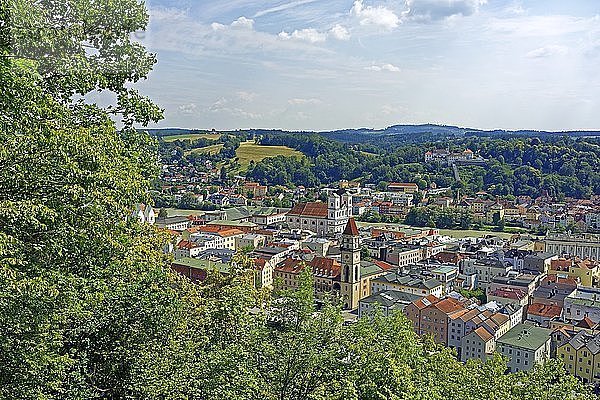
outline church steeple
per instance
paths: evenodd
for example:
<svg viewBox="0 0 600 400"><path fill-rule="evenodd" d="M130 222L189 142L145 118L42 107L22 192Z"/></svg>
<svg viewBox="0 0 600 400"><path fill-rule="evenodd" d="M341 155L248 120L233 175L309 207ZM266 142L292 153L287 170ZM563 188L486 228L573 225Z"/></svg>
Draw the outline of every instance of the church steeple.
<svg viewBox="0 0 600 400"><path fill-rule="evenodd" d="M342 260L342 282L353 283L360 282L360 237L358 229L354 219L351 217L348 221L341 238L341 243L340 247Z"/></svg>

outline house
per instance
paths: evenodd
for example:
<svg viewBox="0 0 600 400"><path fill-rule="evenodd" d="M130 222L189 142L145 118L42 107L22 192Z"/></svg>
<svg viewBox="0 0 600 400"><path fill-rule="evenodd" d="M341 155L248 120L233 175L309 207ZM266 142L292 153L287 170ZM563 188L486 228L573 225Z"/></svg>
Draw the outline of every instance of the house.
<svg viewBox="0 0 600 400"><path fill-rule="evenodd" d="M377 293L388 290L395 290L418 295L424 297L432 295L438 297L442 297L444 285L439 281L431 277L425 276L413 270L402 271L401 270L394 272L389 272L371 281L371 293Z"/></svg>
<svg viewBox="0 0 600 400"><path fill-rule="evenodd" d="M585 383L592 383L596 384L600 383L600 333L593 334L582 330L577 333L565 343L557 347L557 358L562 360L568 373L580 379Z"/></svg>
<svg viewBox="0 0 600 400"><path fill-rule="evenodd" d="M545 245L546 252L548 252L560 255L568 255L574 257L578 257L583 259L587 258L589 259L600 260L600 235L590 234L560 234L548 234L543 241Z"/></svg>
<svg viewBox="0 0 600 400"><path fill-rule="evenodd" d="M260 258L254 259L255 271L255 284L257 288L273 288L273 275L274 267L273 263L268 260Z"/></svg>
<svg viewBox="0 0 600 400"><path fill-rule="evenodd" d="M550 275L555 275L561 277L568 277L578 279L580 284L588 287L599 286L600 280L600 265L597 261L588 259L582 259L578 257L574 257L572 258L561 258L552 260L550 266L548 273Z"/></svg>
<svg viewBox="0 0 600 400"><path fill-rule="evenodd" d="M513 328L496 340L496 351L509 359L508 364L508 372L528 371L536 364L546 361L550 356L550 335L552 331L549 329L532 326L524 324L519 324Z"/></svg>
<svg viewBox="0 0 600 400"><path fill-rule="evenodd" d="M137 204L135 209L132 214L132 217L136 218L142 223L146 223L152 225L156 222L156 214L152 206L148 204L149 205L143 204Z"/></svg>
<svg viewBox="0 0 600 400"><path fill-rule="evenodd" d="M493 277L488 287L488 292L498 289L508 289L523 290L529 297L538 285L540 279L540 275L518 273L515 271L510 271L504 276L499 276Z"/></svg>
<svg viewBox="0 0 600 400"><path fill-rule="evenodd" d="M454 314L461 314L466 311L463 303L456 299L449 297L441 299L431 295L413 302L404 308L404 312L408 319L413 323L413 328L418 335L431 334L435 342L448 346L448 323Z"/></svg>
<svg viewBox="0 0 600 400"><path fill-rule="evenodd" d="M532 254L525 256L523 263L523 269L530 271L538 271L542 273L546 273L549 269L551 265L552 260L557 260L559 256L555 253L543 252Z"/></svg>
<svg viewBox="0 0 600 400"><path fill-rule="evenodd" d="M529 297L527 293L522 289L500 287L495 289L488 291L487 296L487 301L495 301L501 304L515 304L523 307L527 305L529 301Z"/></svg>
<svg viewBox="0 0 600 400"><path fill-rule="evenodd" d="M377 309L385 316L389 316L394 312L401 311L412 302L418 300L420 296L394 290L389 290L373 294L364 298L359 301L359 318L370 315Z"/></svg>
<svg viewBox="0 0 600 400"><path fill-rule="evenodd" d="M411 194L417 193L419 190L418 185L415 183L399 183L393 182L395 183L389 183L387 189L388 191L393 192L397 192Z"/></svg>
<svg viewBox="0 0 600 400"><path fill-rule="evenodd" d="M230 270L228 264L207 260L203 260L191 258L183 258L173 261L171 266L173 270L188 278L194 282L201 282L205 280L209 273L216 272L223 274L228 274Z"/></svg>
<svg viewBox="0 0 600 400"><path fill-rule="evenodd" d="M263 235L252 233L248 234L245 234L241 236L236 237L235 242L236 240L235 247L236 249L240 249L249 248L253 249L264 246L266 243L266 237Z"/></svg>
<svg viewBox="0 0 600 400"><path fill-rule="evenodd" d="M182 232L191 227L191 221L187 217L181 216L174 216L172 217L160 218L156 220L156 225L158 228L175 231Z"/></svg>
<svg viewBox="0 0 600 400"><path fill-rule="evenodd" d="M556 275L549 275L543 279L533 293L531 297L531 303L545 304L550 305L556 305L563 308L565 298L573 292L577 287L577 282L571 278L563 278Z"/></svg>
<svg viewBox="0 0 600 400"><path fill-rule="evenodd" d="M511 265L495 258L485 258L483 259L466 259L462 261L462 273L466 275L476 274L477 278L477 287L487 290L494 277L504 276L512 269Z"/></svg>
<svg viewBox="0 0 600 400"><path fill-rule="evenodd" d="M478 328L464 336L461 340L461 349L462 349L460 358L463 362L469 359L478 359L484 362L489 358L492 357L495 349L495 337L487 331L484 327L478 327Z"/></svg>
<svg viewBox="0 0 600 400"><path fill-rule="evenodd" d="M253 198L258 198L266 196L268 187L255 182L245 182L243 188L244 193L245 193Z"/></svg>
<svg viewBox="0 0 600 400"><path fill-rule="evenodd" d="M550 325L550 321L557 319L562 315L562 307L556 305L552 305L537 303L533 303L528 306L527 311L527 320L535 323L539 326L548 328Z"/></svg>
<svg viewBox="0 0 600 400"><path fill-rule="evenodd" d="M600 323L600 288L590 288L579 286L575 290L564 299L563 314L565 320L572 323L576 323L586 317L595 323Z"/></svg>

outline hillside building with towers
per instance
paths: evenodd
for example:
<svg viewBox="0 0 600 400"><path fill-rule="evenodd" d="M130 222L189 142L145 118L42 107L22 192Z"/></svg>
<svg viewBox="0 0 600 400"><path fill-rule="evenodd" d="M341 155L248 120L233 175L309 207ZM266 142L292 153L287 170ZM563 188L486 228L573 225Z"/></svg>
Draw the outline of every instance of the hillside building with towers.
<svg viewBox="0 0 600 400"><path fill-rule="evenodd" d="M352 215L352 195L343 188L329 194L327 202L305 202L296 204L286 215L286 220L287 224L290 229L297 229L308 230L313 232L320 236L335 236L342 233L349 219Z"/></svg>

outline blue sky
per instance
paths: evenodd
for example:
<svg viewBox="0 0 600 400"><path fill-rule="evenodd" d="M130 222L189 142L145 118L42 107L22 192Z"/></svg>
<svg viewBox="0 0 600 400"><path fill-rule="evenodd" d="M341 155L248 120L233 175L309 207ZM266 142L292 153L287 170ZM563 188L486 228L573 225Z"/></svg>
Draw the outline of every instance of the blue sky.
<svg viewBox="0 0 600 400"><path fill-rule="evenodd" d="M482 128L527 129L600 129L600 1L554 0L522 1L500 0L147 0L151 23L142 41L158 56L158 63L148 80L138 86L165 109L165 119L158 126L215 129L270 128L323 130L356 127L383 127L400 123L439 123Z"/></svg>

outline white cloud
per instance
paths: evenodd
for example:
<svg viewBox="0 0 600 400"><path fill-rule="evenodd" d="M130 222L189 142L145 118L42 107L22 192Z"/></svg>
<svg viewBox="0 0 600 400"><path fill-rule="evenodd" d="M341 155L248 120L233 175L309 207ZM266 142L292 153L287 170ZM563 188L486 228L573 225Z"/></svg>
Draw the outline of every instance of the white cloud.
<svg viewBox="0 0 600 400"><path fill-rule="evenodd" d="M293 98L288 100L288 104L293 105L317 105L322 104L322 100L315 98Z"/></svg>
<svg viewBox="0 0 600 400"><path fill-rule="evenodd" d="M283 11L303 5L310 4L319 0L300 0L292 2L281 4L270 8L259 11L252 18L256 18L270 14Z"/></svg>
<svg viewBox="0 0 600 400"><path fill-rule="evenodd" d="M384 63L386 64L379 64L381 65L374 64L364 68L367 70L378 72L384 71L393 72L400 72L401 70L400 68L394 65L389 63Z"/></svg>
<svg viewBox="0 0 600 400"><path fill-rule="evenodd" d="M293 39L305 41L312 43L317 43L325 41L327 37L327 33L320 32L313 28L308 28L306 29L296 30L291 33L287 33L286 31L283 31L278 34L279 38L286 40Z"/></svg>
<svg viewBox="0 0 600 400"><path fill-rule="evenodd" d="M252 30L254 25L254 20L241 16L236 20L231 23L231 26L235 28L240 28Z"/></svg>
<svg viewBox="0 0 600 400"><path fill-rule="evenodd" d="M192 114L196 111L197 107L196 104L192 103L188 103L190 104L184 104L179 106L178 109L182 114Z"/></svg>
<svg viewBox="0 0 600 400"><path fill-rule="evenodd" d="M361 25L376 25L390 30L397 27L401 22L399 17L391 10L383 6L364 6L363 0L356 0L353 4L351 11L352 14L359 18Z"/></svg>
<svg viewBox="0 0 600 400"><path fill-rule="evenodd" d="M349 40L350 38L350 34L348 30L343 26L339 24L335 24L329 31L329 35L338 40L343 40L341 41Z"/></svg>
<svg viewBox="0 0 600 400"><path fill-rule="evenodd" d="M233 104L228 98L222 97L213 103L206 111L213 113L223 113L235 117L240 117L246 119L262 119L262 114L252 112L245 110L238 106L239 103L239 101L233 103L238 103L238 104Z"/></svg>
<svg viewBox="0 0 600 400"><path fill-rule="evenodd" d="M238 99L243 100L241 101L249 102L253 100L257 97L257 94L252 92L242 91L240 91L236 93Z"/></svg>
<svg viewBox="0 0 600 400"><path fill-rule="evenodd" d="M215 22L214 21L211 25L211 28L215 31L223 30L226 29L226 26L222 24Z"/></svg>
<svg viewBox="0 0 600 400"><path fill-rule="evenodd" d="M568 53L568 49L566 46L558 45L550 45L535 49L527 53L527 57L532 58L543 58L555 56L563 56Z"/></svg>
<svg viewBox="0 0 600 400"><path fill-rule="evenodd" d="M478 12L481 5L487 4L487 0L404 0L407 10L402 13L403 18L419 21L435 21L457 16L469 16Z"/></svg>
<svg viewBox="0 0 600 400"><path fill-rule="evenodd" d="M150 18L152 22L156 22L165 21L170 22L187 19L187 11L180 9L176 8L154 7L150 7L149 10Z"/></svg>

